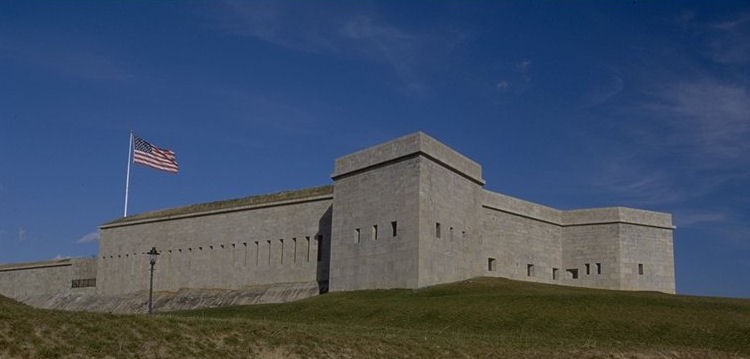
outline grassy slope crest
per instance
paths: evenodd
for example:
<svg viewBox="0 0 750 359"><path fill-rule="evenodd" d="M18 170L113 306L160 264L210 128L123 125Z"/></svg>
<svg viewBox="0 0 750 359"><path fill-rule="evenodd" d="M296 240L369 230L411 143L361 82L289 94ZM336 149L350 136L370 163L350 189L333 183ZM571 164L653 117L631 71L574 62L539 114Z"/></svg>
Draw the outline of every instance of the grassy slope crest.
<svg viewBox="0 0 750 359"><path fill-rule="evenodd" d="M292 303L228 307L160 314L152 317L140 315L115 315L35 309L0 297L0 357L59 357L72 356L156 357L259 356L306 356L447 357L459 356L570 357L631 356L750 357L750 300L740 299L678 296L657 293L598 290L529 283L495 278L478 278L461 282L415 290L397 289L332 293Z"/></svg>

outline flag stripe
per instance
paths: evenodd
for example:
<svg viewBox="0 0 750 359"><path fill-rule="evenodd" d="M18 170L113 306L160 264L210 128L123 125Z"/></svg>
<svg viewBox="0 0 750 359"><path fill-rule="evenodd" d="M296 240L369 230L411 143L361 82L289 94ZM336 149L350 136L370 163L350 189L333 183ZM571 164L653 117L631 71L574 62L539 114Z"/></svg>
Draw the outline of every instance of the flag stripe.
<svg viewBox="0 0 750 359"><path fill-rule="evenodd" d="M178 172L178 167L176 163L161 162L161 161L151 159L150 157L146 157L137 153L136 153L134 157L134 163L137 163L162 170L172 172Z"/></svg>
<svg viewBox="0 0 750 359"><path fill-rule="evenodd" d="M174 152L168 149L161 149L134 135L134 143L133 162L135 163L144 165L156 169L166 171L172 173L177 173L179 169L175 154Z"/></svg>

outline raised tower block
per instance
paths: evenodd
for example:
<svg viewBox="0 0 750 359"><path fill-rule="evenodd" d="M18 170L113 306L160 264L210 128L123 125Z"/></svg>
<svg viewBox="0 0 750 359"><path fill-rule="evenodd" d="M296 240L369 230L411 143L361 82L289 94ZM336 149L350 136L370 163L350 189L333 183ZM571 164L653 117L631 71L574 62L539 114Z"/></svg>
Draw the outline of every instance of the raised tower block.
<svg viewBox="0 0 750 359"><path fill-rule="evenodd" d="M485 181L481 177L481 166L423 133L419 132L337 159L332 177L334 181L333 227L331 258L336 265L331 267L330 284L332 290L348 290L368 288L416 287L465 278L464 270L474 273L471 249L461 243L459 239L469 237L477 228L478 193ZM445 239L436 243L433 238Z"/></svg>

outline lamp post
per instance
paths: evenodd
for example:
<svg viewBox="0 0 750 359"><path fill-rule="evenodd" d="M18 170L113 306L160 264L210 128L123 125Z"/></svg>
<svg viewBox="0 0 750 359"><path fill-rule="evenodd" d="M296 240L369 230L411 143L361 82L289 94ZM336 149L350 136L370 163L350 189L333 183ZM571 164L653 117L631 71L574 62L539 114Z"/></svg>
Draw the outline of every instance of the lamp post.
<svg viewBox="0 0 750 359"><path fill-rule="evenodd" d="M148 313L151 314L153 309L152 306L153 282L154 265L155 265L159 253L154 246L152 248L147 254L149 255L150 271L150 283L149 290L148 309Z"/></svg>

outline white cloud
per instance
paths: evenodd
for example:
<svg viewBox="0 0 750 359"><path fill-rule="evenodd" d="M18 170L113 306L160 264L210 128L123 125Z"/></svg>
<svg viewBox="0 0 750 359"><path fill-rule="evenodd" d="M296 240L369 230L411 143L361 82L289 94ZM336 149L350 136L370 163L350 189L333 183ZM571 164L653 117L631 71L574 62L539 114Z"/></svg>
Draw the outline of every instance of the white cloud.
<svg viewBox="0 0 750 359"><path fill-rule="evenodd" d="M516 64L516 69L523 74L527 74L529 70L529 66L531 65L531 60L526 59L521 61Z"/></svg>
<svg viewBox="0 0 750 359"><path fill-rule="evenodd" d="M601 80L596 83L584 96L583 103L583 107L592 107L603 103L616 96L621 93L624 88L624 81L622 77L616 74L605 74L600 75Z"/></svg>
<svg viewBox="0 0 750 359"><path fill-rule="evenodd" d="M709 45L711 51L710 55L713 60L719 63L733 65L748 65L750 62L750 13L741 13L735 17L722 22L716 23L709 27L713 32L714 36Z"/></svg>
<svg viewBox="0 0 750 359"><path fill-rule="evenodd" d="M424 64L451 52L464 38L461 33L454 31L444 31L432 29L428 32L408 31L383 20L372 10L351 9L346 6L322 6L318 4L308 5L302 2L287 3L271 1L245 2L230 0L222 2L223 8L218 17L219 25L228 32L265 41L281 47L299 51L348 57L358 57L370 62L386 64L395 72L409 93L420 94L426 90L424 71Z"/></svg>
<svg viewBox="0 0 750 359"><path fill-rule="evenodd" d="M691 149L703 160L714 159L747 162L750 148L750 93L744 85L708 78L689 81L681 81L660 87L653 95L653 100L645 107L664 120L671 130L667 136L672 146Z"/></svg>
<svg viewBox="0 0 750 359"><path fill-rule="evenodd" d="M522 77L525 82L529 82L531 81L531 77L529 73L530 72L531 60L527 59L525 59L515 64L517 65L515 67Z"/></svg>
<svg viewBox="0 0 750 359"><path fill-rule="evenodd" d="M728 214L726 212L718 211L714 212L702 210L689 209L687 210L679 211L673 214L674 223L679 227L689 227L709 223L719 223L726 222L730 219Z"/></svg>
<svg viewBox="0 0 750 359"><path fill-rule="evenodd" d="M509 82L505 80L501 80L503 81L498 82L496 86L498 90L502 91L501 92L507 92L510 86Z"/></svg>
<svg viewBox="0 0 750 359"><path fill-rule="evenodd" d="M40 68L66 76L95 81L122 81L131 80L134 76L127 70L126 66L105 53L103 49L92 48L77 43L63 34L56 34L42 42L35 38L20 38L0 42L0 58L4 57L25 64L31 64Z"/></svg>
<svg viewBox="0 0 750 359"><path fill-rule="evenodd" d="M614 195L617 202L628 206L649 207L678 203L685 200L697 192L686 193L677 185L668 171L656 170L640 165L639 161L629 157L622 157L617 159L613 159L600 175L593 179L593 183L609 196Z"/></svg>
<svg viewBox="0 0 750 359"><path fill-rule="evenodd" d="M76 243L85 243L94 242L99 240L99 233L98 231L94 231L85 235L76 241Z"/></svg>

